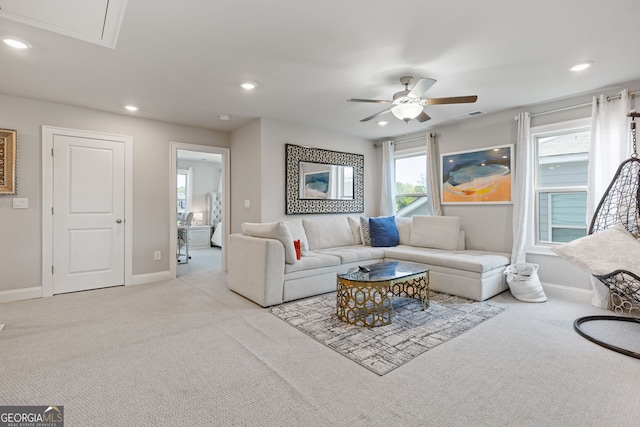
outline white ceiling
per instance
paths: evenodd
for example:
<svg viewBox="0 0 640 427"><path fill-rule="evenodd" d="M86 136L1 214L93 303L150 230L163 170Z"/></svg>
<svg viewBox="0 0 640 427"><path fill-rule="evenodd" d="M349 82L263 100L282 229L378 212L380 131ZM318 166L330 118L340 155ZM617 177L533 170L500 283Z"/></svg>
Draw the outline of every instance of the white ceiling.
<svg viewBox="0 0 640 427"><path fill-rule="evenodd" d="M178 1L137 0L126 3L114 49L0 16L0 37L13 36L27 41L34 47L20 52L0 44L0 93L39 99L124 114L123 105L134 104L140 108L136 116L229 131L259 116L326 129L363 138L376 139L421 131L454 120L454 116L481 109L489 113L568 97L640 80L640 21L640 7L635 0L508 0L443 2L424 0L407 0L395 3L372 0L327 0L320 2L293 0L256 0ZM389 99L402 88L398 79L404 74L438 79L426 97L479 95L475 104L429 106L426 110L433 120L423 123L413 121L406 125L389 114L389 126L379 127L374 120L363 124L358 121L383 109L384 105L346 102L348 98ZM66 26L83 28L83 22L67 22L70 17L84 22L90 14L72 3L83 0L57 0L58 11L40 12L39 20L59 18L62 10ZM592 67L579 75L568 70L572 65L585 60L595 61ZM253 80L260 86L250 94L237 88L241 80ZM220 121L219 114L230 114L232 120ZM26 3L0 0L0 7L13 3ZM117 31L119 19L113 19Z"/></svg>

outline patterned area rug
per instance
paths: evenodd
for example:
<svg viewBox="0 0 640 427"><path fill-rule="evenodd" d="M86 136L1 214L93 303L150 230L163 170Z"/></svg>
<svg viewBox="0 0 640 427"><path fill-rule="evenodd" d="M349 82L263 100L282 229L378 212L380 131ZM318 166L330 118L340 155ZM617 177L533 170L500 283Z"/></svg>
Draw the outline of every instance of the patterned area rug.
<svg viewBox="0 0 640 427"><path fill-rule="evenodd" d="M487 302L479 302L432 291L430 291L430 309L423 311L421 302L413 299L401 298L392 298L394 314L390 325L369 328L345 324L336 318L336 294L332 293L272 307L271 312L278 317L322 343L379 375L383 375L411 360L421 354L469 330L484 321L502 312L506 308Z"/></svg>

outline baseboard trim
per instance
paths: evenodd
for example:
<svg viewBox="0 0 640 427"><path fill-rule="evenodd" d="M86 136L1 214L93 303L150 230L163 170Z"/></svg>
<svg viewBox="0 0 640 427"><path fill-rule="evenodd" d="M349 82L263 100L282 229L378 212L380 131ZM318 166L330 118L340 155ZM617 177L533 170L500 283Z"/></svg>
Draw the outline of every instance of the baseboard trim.
<svg viewBox="0 0 640 427"><path fill-rule="evenodd" d="M157 282L171 280L171 271L161 271L163 272L149 273L143 274L133 275L131 285L136 285L152 283Z"/></svg>
<svg viewBox="0 0 640 427"><path fill-rule="evenodd" d="M33 287L21 289L16 289L4 291L0 291L0 303L17 301L30 299L41 298L43 295L41 286L36 286L38 287Z"/></svg>
<svg viewBox="0 0 640 427"><path fill-rule="evenodd" d="M592 290L572 287L568 286L548 283L542 283L543 289L547 295L590 305L592 298Z"/></svg>

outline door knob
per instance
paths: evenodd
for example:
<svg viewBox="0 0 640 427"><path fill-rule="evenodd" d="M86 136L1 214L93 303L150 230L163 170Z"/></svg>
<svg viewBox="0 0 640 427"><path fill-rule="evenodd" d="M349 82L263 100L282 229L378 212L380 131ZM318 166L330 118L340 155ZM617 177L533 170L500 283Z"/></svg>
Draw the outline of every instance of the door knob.
<svg viewBox="0 0 640 427"><path fill-rule="evenodd" d="M124 221L121 219L117 219L116 221L117 223L121 223Z"/></svg>

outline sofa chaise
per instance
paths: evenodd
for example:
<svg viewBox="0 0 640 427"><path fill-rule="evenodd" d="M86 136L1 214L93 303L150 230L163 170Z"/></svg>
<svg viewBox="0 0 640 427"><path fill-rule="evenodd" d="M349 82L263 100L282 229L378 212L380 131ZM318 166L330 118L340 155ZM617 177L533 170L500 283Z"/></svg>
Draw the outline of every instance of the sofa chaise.
<svg viewBox="0 0 640 427"><path fill-rule="evenodd" d="M465 249L465 234L460 228L459 217L415 216L411 218L386 217L386 225L393 218L391 226L397 234L397 245L376 246L381 234L378 218L348 217L325 219L299 219L266 223L243 223L243 233L232 234L229 239L229 256L228 285L231 290L265 307L336 290L337 275L356 267L388 261L409 261L427 264L430 268L430 289L479 301L485 300L508 289L503 270L510 264L510 254ZM299 241L299 260L296 251L295 241Z"/></svg>

